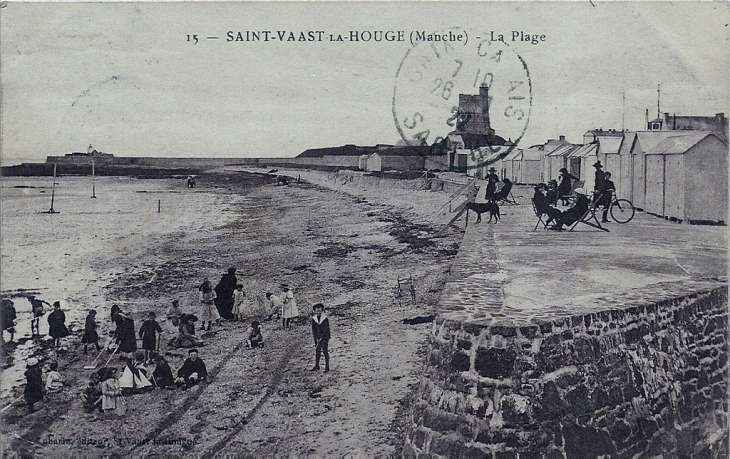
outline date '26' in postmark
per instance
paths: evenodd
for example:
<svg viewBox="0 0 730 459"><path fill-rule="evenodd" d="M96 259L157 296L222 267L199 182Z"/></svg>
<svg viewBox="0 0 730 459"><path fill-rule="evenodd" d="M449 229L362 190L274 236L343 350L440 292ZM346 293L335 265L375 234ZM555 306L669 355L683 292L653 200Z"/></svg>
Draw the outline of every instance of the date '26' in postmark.
<svg viewBox="0 0 730 459"><path fill-rule="evenodd" d="M439 35L443 37L461 37L461 40L415 41L402 60L396 75L392 104L393 115L396 127L402 139L410 144L423 144L432 145L441 141L451 132L468 130L470 114L460 112L459 94L480 94L480 88L487 88L489 112L481 114L489 123L495 135L507 140L504 145L495 145L476 153L479 157L474 158L475 168L487 165L509 154L519 143L526 131L532 106L532 87L528 67L522 58L503 41L491 39L488 33L482 34L454 29L450 30L454 33Z"/></svg>

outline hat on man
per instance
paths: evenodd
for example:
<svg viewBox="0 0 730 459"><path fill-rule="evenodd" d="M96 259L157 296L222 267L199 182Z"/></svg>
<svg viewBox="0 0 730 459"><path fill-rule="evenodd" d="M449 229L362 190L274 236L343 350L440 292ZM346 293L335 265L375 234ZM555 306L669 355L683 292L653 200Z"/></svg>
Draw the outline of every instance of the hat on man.
<svg viewBox="0 0 730 459"><path fill-rule="evenodd" d="M566 168L562 168L558 171L561 173L568 173L568 170Z"/></svg>
<svg viewBox="0 0 730 459"><path fill-rule="evenodd" d="M36 358L32 357L27 360L27 367L30 367L38 365L39 361Z"/></svg>
<svg viewBox="0 0 730 459"><path fill-rule="evenodd" d="M586 193L584 189L582 188L577 188L574 190L576 194L586 195Z"/></svg>
<svg viewBox="0 0 730 459"><path fill-rule="evenodd" d="M228 273L230 274L234 274L236 273L236 269L235 267L232 267L228 268Z"/></svg>
<svg viewBox="0 0 730 459"><path fill-rule="evenodd" d="M491 172L496 172L496 169L494 167L490 167L488 170Z"/></svg>
<svg viewBox="0 0 730 459"><path fill-rule="evenodd" d="M601 160L597 161L597 162L592 165L597 168L601 168L603 167L600 161Z"/></svg>

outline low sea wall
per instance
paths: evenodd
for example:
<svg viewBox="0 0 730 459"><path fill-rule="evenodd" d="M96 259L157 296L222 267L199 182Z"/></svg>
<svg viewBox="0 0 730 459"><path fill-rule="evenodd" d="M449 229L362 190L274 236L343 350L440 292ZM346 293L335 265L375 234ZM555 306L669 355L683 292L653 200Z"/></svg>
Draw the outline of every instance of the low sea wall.
<svg viewBox="0 0 730 459"><path fill-rule="evenodd" d="M439 315L433 324L429 351L412 410L411 424L403 451L405 457L478 457L499 458L566 457L647 457L651 456L728 458L728 290L726 281L703 279L658 283L584 304L580 309L548 308L529 318L511 314L502 304L502 284L494 244L480 244L475 232L467 232L442 296ZM480 279L483 284L475 287L474 279Z"/></svg>
<svg viewBox="0 0 730 459"><path fill-rule="evenodd" d="M640 216L630 225L612 226L607 234L586 226L573 232L532 231L535 216L529 206L503 206L499 224L469 223L440 298L421 379L414 398L409 429L403 451L405 457L640 457L654 456L728 458L728 291L722 230L705 227L699 232ZM715 254L700 250L711 241Z"/></svg>

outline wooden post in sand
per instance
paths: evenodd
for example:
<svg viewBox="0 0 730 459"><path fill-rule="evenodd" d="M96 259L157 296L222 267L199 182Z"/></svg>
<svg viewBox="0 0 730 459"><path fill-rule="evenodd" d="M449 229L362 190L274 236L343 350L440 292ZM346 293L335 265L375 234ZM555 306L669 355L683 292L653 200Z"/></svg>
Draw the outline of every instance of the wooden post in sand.
<svg viewBox="0 0 730 459"><path fill-rule="evenodd" d="M93 156L91 160L92 170L92 194L91 198L96 198L95 191L95 163L93 158Z"/></svg>
<svg viewBox="0 0 730 459"><path fill-rule="evenodd" d="M52 214L59 213L59 212L54 210L55 191L56 179L57 165L58 164L54 163L54 171L52 189L52 196L50 209L44 213Z"/></svg>
<svg viewBox="0 0 730 459"><path fill-rule="evenodd" d="M161 201L162 200L158 199L158 213L162 212L161 211Z"/></svg>

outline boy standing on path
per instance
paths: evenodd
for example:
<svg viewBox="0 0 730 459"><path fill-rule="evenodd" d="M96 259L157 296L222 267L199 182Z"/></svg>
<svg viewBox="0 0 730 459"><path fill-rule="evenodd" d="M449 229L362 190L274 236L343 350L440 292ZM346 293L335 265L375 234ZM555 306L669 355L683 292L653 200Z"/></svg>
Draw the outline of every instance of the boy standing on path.
<svg viewBox="0 0 730 459"><path fill-rule="evenodd" d="M318 303L313 306L314 315L312 318L312 330L315 343L315 364L311 371L317 371L319 368L320 354L324 354L325 362L325 367L324 372L329 372L329 363L328 342L330 338L330 331L328 318L324 313L324 306L322 303Z"/></svg>

